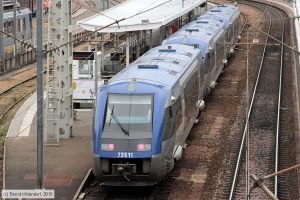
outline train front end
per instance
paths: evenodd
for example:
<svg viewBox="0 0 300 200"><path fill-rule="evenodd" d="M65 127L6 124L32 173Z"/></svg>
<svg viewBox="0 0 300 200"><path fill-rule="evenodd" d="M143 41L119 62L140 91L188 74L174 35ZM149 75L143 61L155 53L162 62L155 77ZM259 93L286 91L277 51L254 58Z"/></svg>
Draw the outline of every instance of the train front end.
<svg viewBox="0 0 300 200"><path fill-rule="evenodd" d="M159 182L166 174L164 158L161 152L163 125L163 111L166 101L165 96L166 90L161 86L145 82L133 81L123 81L114 83L102 87L98 96L97 108L96 112L93 139L93 148L94 158L93 173L98 177L101 184L115 186L138 186L153 185Z"/></svg>

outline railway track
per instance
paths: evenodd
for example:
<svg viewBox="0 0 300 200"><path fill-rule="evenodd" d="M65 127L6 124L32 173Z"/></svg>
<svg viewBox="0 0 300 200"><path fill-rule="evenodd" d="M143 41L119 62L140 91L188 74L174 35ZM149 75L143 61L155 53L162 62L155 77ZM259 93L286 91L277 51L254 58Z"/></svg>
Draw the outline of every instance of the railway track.
<svg viewBox="0 0 300 200"><path fill-rule="evenodd" d="M0 93L0 121L2 121L9 111L17 104L24 99L34 91L36 90L36 85L35 80L36 76L32 76L20 82L1 92Z"/></svg>
<svg viewBox="0 0 300 200"><path fill-rule="evenodd" d="M287 165L286 160L284 161L284 156L280 156L280 145L286 133L286 127L282 126L281 109L283 105L281 98L283 89L287 90L287 88L282 88L283 77L284 53L284 47L270 37L266 36L264 49L259 68L257 78L249 106L248 115L249 122L245 124L245 128L239 149L238 157L235 161L236 165L231 187L230 192L229 199L246 199L246 152L245 147L246 143L247 131L249 132L249 141L248 145L249 151L248 153L249 157L248 161L249 173L261 177L279 170L280 166ZM257 7L265 12L268 19L267 33L284 43L286 39L286 29L285 22L286 14L276 8L268 6L262 3L258 3L250 2L252 6ZM282 199L290 199L286 190L286 182L282 181L279 185L277 177L274 179L265 181L266 186L278 196ZM255 189L251 193L250 199L269 199L261 190ZM250 5L250 4L242 1L241 3ZM254 183L251 180L249 187ZM267 43L273 43L273 45L267 45Z"/></svg>

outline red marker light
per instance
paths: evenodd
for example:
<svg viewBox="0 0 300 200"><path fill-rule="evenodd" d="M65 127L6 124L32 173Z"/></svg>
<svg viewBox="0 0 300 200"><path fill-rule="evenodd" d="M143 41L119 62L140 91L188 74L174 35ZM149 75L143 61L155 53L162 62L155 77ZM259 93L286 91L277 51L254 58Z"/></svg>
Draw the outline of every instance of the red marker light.
<svg viewBox="0 0 300 200"><path fill-rule="evenodd" d="M111 151L115 150L114 149L114 144L108 144L108 149Z"/></svg>
<svg viewBox="0 0 300 200"><path fill-rule="evenodd" d="M138 144L137 149L139 151L145 151L145 144Z"/></svg>
<svg viewBox="0 0 300 200"><path fill-rule="evenodd" d="M138 144L137 147L137 151L150 151L151 149L151 144Z"/></svg>

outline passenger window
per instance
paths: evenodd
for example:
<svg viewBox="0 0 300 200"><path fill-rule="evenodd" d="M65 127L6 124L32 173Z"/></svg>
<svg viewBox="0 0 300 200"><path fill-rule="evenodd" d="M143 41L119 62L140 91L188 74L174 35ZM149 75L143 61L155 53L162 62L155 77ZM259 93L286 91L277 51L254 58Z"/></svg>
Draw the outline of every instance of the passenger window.
<svg viewBox="0 0 300 200"><path fill-rule="evenodd" d="M4 28L7 33L12 33L13 22L11 21L7 21L9 22L4 23Z"/></svg>
<svg viewBox="0 0 300 200"><path fill-rule="evenodd" d="M7 32L7 22L4 22L4 32Z"/></svg>

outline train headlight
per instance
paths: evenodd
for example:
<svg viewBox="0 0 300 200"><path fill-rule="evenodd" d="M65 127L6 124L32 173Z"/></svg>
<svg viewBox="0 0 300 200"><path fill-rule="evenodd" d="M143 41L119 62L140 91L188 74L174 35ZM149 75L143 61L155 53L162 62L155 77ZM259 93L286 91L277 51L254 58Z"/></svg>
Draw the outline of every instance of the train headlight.
<svg viewBox="0 0 300 200"><path fill-rule="evenodd" d="M137 151L150 151L151 149L151 144L138 144L137 147Z"/></svg>
<svg viewBox="0 0 300 200"><path fill-rule="evenodd" d="M115 144L101 144L101 150L108 151L113 151L115 147Z"/></svg>

